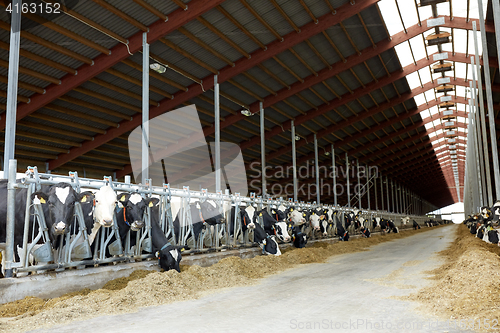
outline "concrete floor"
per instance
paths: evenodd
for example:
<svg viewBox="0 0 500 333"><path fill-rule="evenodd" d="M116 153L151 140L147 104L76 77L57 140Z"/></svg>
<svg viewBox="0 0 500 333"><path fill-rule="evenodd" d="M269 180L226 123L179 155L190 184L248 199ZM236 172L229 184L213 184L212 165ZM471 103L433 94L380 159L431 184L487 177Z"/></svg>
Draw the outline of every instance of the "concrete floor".
<svg viewBox="0 0 500 333"><path fill-rule="evenodd" d="M324 331L347 332L466 332L449 325L448 321L441 321L427 315L422 315L412 310L416 303L392 299L387 297L407 295L430 283L424 272L440 265L440 261L434 254L446 248L453 239L455 224L405 238L376 245L368 252L353 253L332 257L328 263L304 265L277 275L262 279L259 284L246 287L230 288L197 300L185 301L162 306L144 308L135 314L100 317L36 332L139 332L292 332Z"/></svg>

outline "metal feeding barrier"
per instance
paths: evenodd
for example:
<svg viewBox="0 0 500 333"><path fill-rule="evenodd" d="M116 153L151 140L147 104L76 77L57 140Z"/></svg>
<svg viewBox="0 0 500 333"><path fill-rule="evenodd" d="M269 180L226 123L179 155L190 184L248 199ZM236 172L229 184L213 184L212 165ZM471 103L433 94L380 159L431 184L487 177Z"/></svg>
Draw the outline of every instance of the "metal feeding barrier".
<svg viewBox="0 0 500 333"><path fill-rule="evenodd" d="M351 208L322 204L298 202L281 198L257 198L253 192L248 197L226 192L211 193L206 190L194 191L185 186L181 189L171 188L168 183L161 186L152 186L151 179L144 184L130 184L130 178L126 177L125 182L112 181L111 177L106 177L102 180L79 178L77 172L70 172L68 176L38 173L37 167L29 167L23 178L17 180L14 186L17 190L26 188L26 207L9 207L8 209L26 209L22 242L17 250L20 257L10 264L15 276L22 276L32 272L42 273L51 270L61 271L73 267L81 269L98 265L120 262L129 262L154 258L151 234L151 219L153 212L148 204L143 215L144 227L134 234L129 230L122 244L115 213L111 227L100 227L95 236L88 230L80 202L75 202L74 214L69 232L60 237L56 244L51 244L43 210L40 202L31 198L33 193L40 190L44 186L56 185L62 182L70 184L77 193L90 190L97 190L109 184L117 193L138 193L144 198L158 198L159 209L157 219L161 228L171 245L186 245L191 248L184 253L193 254L242 247L257 246L251 241L252 231L243 232L243 223L241 219L240 210L252 205L257 211L276 209L281 206L286 208L293 207L300 210L321 208L335 210L343 225L345 214L354 210ZM222 223L208 224L202 218L203 226L199 235L195 239L193 220L200 220L193 214L206 201L214 202L220 214L225 218ZM421 224L426 217L405 215L383 211L363 210L355 210L365 219L363 225L371 229L372 217L376 216L391 219L397 224L397 219L407 216ZM327 228L328 237L335 237L336 221ZM263 226L262 216L257 215L256 222ZM313 230L309 233L312 238L318 238ZM353 225L348 231L354 233ZM229 213L234 207L234 215Z"/></svg>

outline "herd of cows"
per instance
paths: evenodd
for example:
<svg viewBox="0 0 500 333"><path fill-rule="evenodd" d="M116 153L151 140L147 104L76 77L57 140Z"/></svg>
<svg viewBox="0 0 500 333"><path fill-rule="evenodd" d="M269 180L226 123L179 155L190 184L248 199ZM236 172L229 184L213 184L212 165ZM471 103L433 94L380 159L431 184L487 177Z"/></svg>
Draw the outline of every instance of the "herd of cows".
<svg viewBox="0 0 500 333"><path fill-rule="evenodd" d="M251 204L242 204L237 207L233 206L221 207L213 200L200 200L188 203L191 223L187 224L172 208L173 232L167 233L161 222L161 199L154 197L146 198L139 193L130 192L117 193L109 184L94 192L88 191L78 193L70 184L62 182L54 185L42 185L39 190L31 194L31 212L35 206L40 207L46 224L37 223L30 212L29 235L36 235L41 228L47 230L51 251L58 251L69 244L67 235L83 234L94 255L98 231L103 228L110 228L116 220L117 235L109 234L122 246L135 246L136 234L146 227L145 212L149 212L149 233L152 251L158 259L159 266L165 270L173 269L180 271L179 264L184 250L189 250L188 243L198 245L201 239L207 235L207 231L219 226L221 231L234 240L253 235L253 242L259 245L264 255L281 255L279 244L291 242L296 248L303 248L311 237L337 237L342 241L348 241L351 233L356 233L368 238L374 229L389 233L399 233L398 228L393 220L375 216L370 221L362 216L362 211L352 211L342 212L329 208L303 209L294 206L274 205L260 209ZM22 249L23 243L27 197L27 188L16 189L14 248L15 262L34 261L33 256ZM4 251L6 239L7 191L7 180L0 180L0 250ZM74 223L76 206L81 207L84 223ZM410 224L410 217L404 217L400 224ZM106 248L106 257L117 254ZM420 225L413 220L413 229L419 229ZM41 246L42 240L36 238L33 243L38 242L37 246ZM431 226L434 222L428 221L426 226ZM2 260L2 270L4 266L4 254Z"/></svg>
<svg viewBox="0 0 500 333"><path fill-rule="evenodd" d="M463 222L469 229L471 234L473 234L477 237L488 243L492 244L496 244L500 247L500 229L496 229L495 227L498 227L500 215L500 201L497 201L491 208L487 207L482 207L480 213L472 215L473 216L469 215L467 219Z"/></svg>

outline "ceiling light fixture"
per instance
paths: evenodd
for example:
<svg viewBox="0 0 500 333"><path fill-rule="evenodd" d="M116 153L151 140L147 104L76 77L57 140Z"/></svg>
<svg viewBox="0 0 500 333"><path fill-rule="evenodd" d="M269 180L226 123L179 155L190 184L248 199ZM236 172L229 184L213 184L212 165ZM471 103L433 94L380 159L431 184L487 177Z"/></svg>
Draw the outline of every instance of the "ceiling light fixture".
<svg viewBox="0 0 500 333"><path fill-rule="evenodd" d="M250 111L246 109L242 109L244 110L241 110L241 114L248 117L251 116L253 116L253 113Z"/></svg>
<svg viewBox="0 0 500 333"><path fill-rule="evenodd" d="M150 69L151 69L161 74L165 73L167 68L167 67L158 63L152 63L154 64L150 64Z"/></svg>

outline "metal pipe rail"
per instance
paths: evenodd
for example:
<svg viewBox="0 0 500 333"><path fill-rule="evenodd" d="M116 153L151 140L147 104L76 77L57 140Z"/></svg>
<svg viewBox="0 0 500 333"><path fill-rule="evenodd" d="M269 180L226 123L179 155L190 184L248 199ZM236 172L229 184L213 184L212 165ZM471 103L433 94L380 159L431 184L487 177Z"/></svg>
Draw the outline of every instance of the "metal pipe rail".
<svg viewBox="0 0 500 333"><path fill-rule="evenodd" d="M293 206L297 209L308 209L325 208L339 211L343 224L345 213L353 211L367 217L364 224L370 226L371 218L377 216L392 219L397 225L397 219L407 216L421 223L427 217L394 213L378 210L357 209L332 205L300 202L282 198L267 198L257 197L252 192L249 197L227 192L210 193L206 190L194 191L186 187L179 189L170 187L168 183L161 186L152 186L150 179L143 185L118 182L106 176L103 180L80 178L75 171L66 176L38 173L37 167L29 167L25 177L15 184L16 188L27 188L27 207L16 207L27 211L23 233L22 256L19 262L11 263L17 277L33 272L52 270L63 270L69 268L89 266L119 262L127 262L153 258L151 236L151 208L147 208L144 214L145 227L136 234L136 247L131 246L131 232L122 245L115 216L113 226L108 228L101 227L91 244L80 203L76 203L72 229L61 242L59 251L53 251L49 240L48 231L40 204L31 202L31 193L40 189L42 185L55 185L61 182L69 183L78 193L89 189L96 190L108 184L117 192L139 193L144 198L155 197L159 199L159 223L168 240L175 245L193 245L191 250L186 252L192 254L229 248L253 246L248 233L241 234L242 224L239 211L244 206L254 206L257 210L277 208L282 206L286 209ZM217 203L221 214L226 218L223 224L212 226L206 224L198 239L188 236L193 230L193 221L195 217L191 216L190 205L196 202L202 203L208 200ZM174 222L176 217L181 227L177 238L175 234ZM228 220L229 211L234 205L235 209L234 219ZM231 223L234 231L233 240L229 234ZM34 225L38 226L38 234L33 233ZM264 223L259 217L258 223ZM74 231L78 225L78 232ZM239 236L242 240L238 243Z"/></svg>

